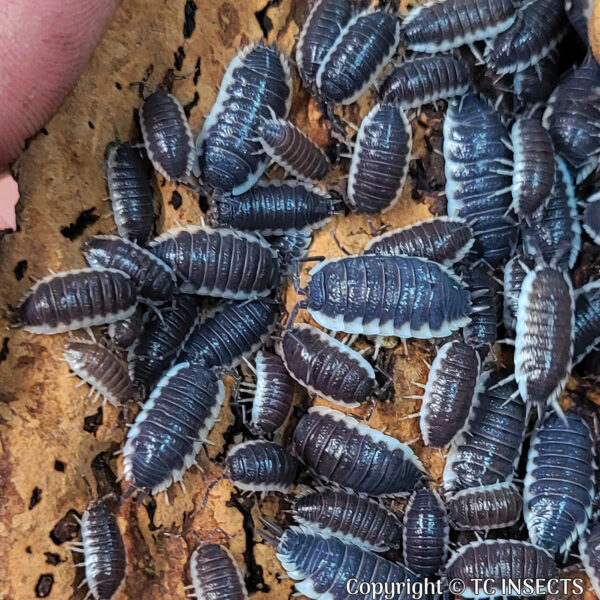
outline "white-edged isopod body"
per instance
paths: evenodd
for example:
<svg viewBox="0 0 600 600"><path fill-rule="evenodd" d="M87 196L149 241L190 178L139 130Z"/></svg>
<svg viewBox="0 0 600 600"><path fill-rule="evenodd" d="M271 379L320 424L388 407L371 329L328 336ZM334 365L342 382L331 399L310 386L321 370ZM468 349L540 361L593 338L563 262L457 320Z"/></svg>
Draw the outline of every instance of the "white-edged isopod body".
<svg viewBox="0 0 600 600"><path fill-rule="evenodd" d="M285 119L275 118L264 121L260 129L260 138L263 149L270 158L293 176L303 180L314 181L319 181L325 178L331 169L331 164L325 152L311 140L291 122Z"/></svg>
<svg viewBox="0 0 600 600"><path fill-rule="evenodd" d="M481 487L470 488L458 491L446 499L446 506L453 529L487 531L512 526L518 521L521 515L523 503L521 492L513 482L499 482L498 483Z"/></svg>
<svg viewBox="0 0 600 600"><path fill-rule="evenodd" d="M152 233L154 222L153 192L149 180L145 161L138 149L128 144L121 144L117 142L112 142L106 147L107 181L115 222L120 235L141 245L145 243Z"/></svg>
<svg viewBox="0 0 600 600"><path fill-rule="evenodd" d="M40 280L32 286L21 300L16 310L16 319L15 326L21 327L30 332L40 334L55 334L93 326L109 324L129 317L136 310L137 296L135 284L128 275L115 269L97 269L85 268L52 274Z"/></svg>
<svg viewBox="0 0 600 600"><path fill-rule="evenodd" d="M512 0L486 0L482 3L478 0L430 0L413 8L403 20L401 31L401 44L414 51L434 54L478 41L493 38L510 26L515 19L516 9Z"/></svg>
<svg viewBox="0 0 600 600"><path fill-rule="evenodd" d="M290 181L277 181L266 183L260 183L244 193L237 196L222 196L209 200L210 206L207 216L207 222L213 227L229 227L239 230L253 231L268 236L289 234L297 230L315 229L323 225L342 209L342 204L330 195L315 187L300 182Z"/></svg>
<svg viewBox="0 0 600 600"><path fill-rule="evenodd" d="M500 286L489 271L489 267L480 264L465 272L464 281L468 287L472 300L473 308L470 322L463 328L463 336L466 343L478 348L491 347L498 338L497 333L498 325L501 319L501 294Z"/></svg>
<svg viewBox="0 0 600 600"><path fill-rule="evenodd" d="M104 501L100 499L91 503L83 514L81 520L81 536L87 585L94 600L112 600L120 589L125 579L127 568L127 557L122 535L119 526L115 517Z"/></svg>
<svg viewBox="0 0 600 600"><path fill-rule="evenodd" d="M600 597L600 523L595 523L591 528L589 532L580 539L579 546L579 555L584 566L585 571L591 582L596 595Z"/></svg>
<svg viewBox="0 0 600 600"><path fill-rule="evenodd" d="M537 406L540 411L548 405L557 405L557 401L565 386L571 370L572 362L574 331L574 295L572 285L568 274L550 266L540 265L528 273L523 282L517 308L515 350L514 360L516 381L521 395L527 404Z"/></svg>
<svg viewBox="0 0 600 600"><path fill-rule="evenodd" d="M489 49L485 52L485 60L495 73L501 74L512 73L523 70L530 66L534 65L553 51L567 32L567 23L564 10L564 0L536 0L531 2L524 2L518 9L517 17L509 28L499 34L491 41Z"/></svg>
<svg viewBox="0 0 600 600"><path fill-rule="evenodd" d="M396 256L404 255L425 258L449 266L461 261L468 253L474 242L472 230L463 218L441 216L435 217L396 229L388 231L371 239L365 247L363 254L389 255Z"/></svg>
<svg viewBox="0 0 600 600"><path fill-rule="evenodd" d="M518 302L523 282L529 271L535 268L535 260L531 257L520 252L505 265L503 281L504 304L503 313L503 320L505 328L510 331L515 331L516 327L516 318L518 307Z"/></svg>
<svg viewBox="0 0 600 600"><path fill-rule="evenodd" d="M481 377L479 393L475 397L470 415L464 428L454 440L449 451L443 476L444 488L452 493L462 489L492 485L499 482L512 481L515 469L520 456L527 423L527 409L525 403L517 393L517 387L515 381L509 381L500 385L506 374L502 371L485 372Z"/></svg>
<svg viewBox="0 0 600 600"><path fill-rule="evenodd" d="M227 228L216 229L200 226L187 226L170 230L153 240L149 246L150 250L173 269L182 282L178 288L181 292L240 300L269 295L278 285L280 275L278 256L263 238L245 232Z"/></svg>
<svg viewBox="0 0 600 600"><path fill-rule="evenodd" d="M182 105L176 97L166 91L159 89L142 101L139 112L141 130L147 154L156 170L169 180L184 182L190 177L195 160L192 133Z"/></svg>
<svg viewBox="0 0 600 600"><path fill-rule="evenodd" d="M248 592L240 569L229 549L219 544L206 542L200 544L194 551L190 559L190 573L195 597L201 600L248 600Z"/></svg>
<svg viewBox="0 0 600 600"><path fill-rule="evenodd" d="M396 105L400 109L406 110L452 97L465 95L471 86L471 78L468 66L465 62L455 57L443 55L435 55L412 58L401 63L392 70L380 88L379 93L382 102Z"/></svg>
<svg viewBox="0 0 600 600"><path fill-rule="evenodd" d="M175 291L176 278L172 269L151 252L126 239L111 235L99 235L91 238L85 242L83 249L86 260L91 267L96 269L111 268L121 271L127 274L138 288L138 297L151 303L163 303L170 299Z"/></svg>
<svg viewBox="0 0 600 600"><path fill-rule="evenodd" d="M501 596L510 597L526 595L523 582L528 578L538 584L540 593L545 594L545 583L556 578L557 568L553 557L545 550L525 541L506 539L475 541L463 546L451 557L446 566L446 574L449 580L459 580L466 585L460 596L471 599L493 598ZM477 583L485 580L488 586L489 595Z"/></svg>
<svg viewBox="0 0 600 600"><path fill-rule="evenodd" d="M311 279L306 290L306 308L318 324L327 329L357 334L423 338L445 337L468 323L470 318L471 302L469 292L457 276L442 265L422 258L408 257L361 255L327 259L310 270Z"/></svg>
<svg viewBox="0 0 600 600"><path fill-rule="evenodd" d="M449 543L449 522L445 506L437 492L433 489L421 488L414 491L409 500L405 510L403 525L403 548L404 562L412 570L427 577L437 574L446 560Z"/></svg>
<svg viewBox="0 0 600 600"><path fill-rule="evenodd" d="M287 117L291 103L291 72L287 59L275 47L261 44L246 46L232 59L224 75L216 101L206 119L196 142L196 153L198 157L198 173L204 183L212 188L237 195L250 189L258 180L268 166L269 160L263 151L259 138L262 122L274 115L283 118Z"/></svg>
<svg viewBox="0 0 600 600"><path fill-rule="evenodd" d="M425 388L420 411L420 428L424 445L439 448L445 448L465 424L477 391L477 384L480 367L480 356L473 347L459 340L453 340L443 345L439 350L432 364Z"/></svg>
<svg viewBox="0 0 600 600"><path fill-rule="evenodd" d="M575 307L574 334L573 366L582 361L584 357L594 349L600 341L600 280L590 282L574 291Z"/></svg>
<svg viewBox="0 0 600 600"><path fill-rule="evenodd" d="M357 545L364 549L376 552L384 552L391 548L399 548L402 541L402 524L396 515L379 502L375 500L348 490L321 486L313 490L308 490L295 498L291 511L293 518L302 525L324 536L332 536Z"/></svg>
<svg viewBox="0 0 600 600"><path fill-rule="evenodd" d="M179 361L201 361L207 368L216 367L231 369L239 365L243 358L251 355L259 349L275 329L281 313L281 307L278 301L257 299L250 301L241 302L229 301L219 306L201 321L187 339L180 354Z"/></svg>
<svg viewBox="0 0 600 600"><path fill-rule="evenodd" d="M319 478L339 486L372 496L397 496L413 489L417 482L421 481L425 475L423 467L411 448L396 439L359 422L355 419L338 411L321 406L311 408L300 421L294 433L293 447L295 455Z"/></svg>
<svg viewBox="0 0 600 600"><path fill-rule="evenodd" d="M335 42L323 58L316 75L316 84L320 95L335 104L352 104L371 86L395 53L399 42L400 23L397 16L385 10L368 9L355 15L341 31Z"/></svg>
<svg viewBox="0 0 600 600"><path fill-rule="evenodd" d="M586 202L583 214L582 226L585 231L590 237L596 245L600 245L600 193L597 192L589 197Z"/></svg>
<svg viewBox="0 0 600 600"><path fill-rule="evenodd" d="M571 412L561 415L548 411L534 431L529 449L524 487L524 518L531 542L555 554L565 553L586 529L592 510L595 493L595 452L590 430L583 418Z"/></svg>
<svg viewBox="0 0 600 600"><path fill-rule="evenodd" d="M287 449L276 443L264 440L251 440L234 445L229 451L225 460L224 469L226 475L236 487L244 491L257 492L276 492L289 493L293 489L300 465L298 461Z"/></svg>
<svg viewBox="0 0 600 600"><path fill-rule="evenodd" d="M362 121L357 135L350 165L347 188L348 203L353 211L360 214L376 214L390 210L399 201L406 179L412 147L412 128L404 112L390 104L376 104Z"/></svg>
<svg viewBox="0 0 600 600"><path fill-rule="evenodd" d="M179 363L170 369L159 381L129 430L123 452L123 464L124 478L136 488L154 494L165 490L174 482L181 482L184 474L195 462L196 457L214 424L225 398L225 388L214 372L197 363Z"/></svg>
<svg viewBox="0 0 600 600"><path fill-rule="evenodd" d="M63 353L64 358L72 371L101 395L107 401L116 406L129 402L137 397L131 380L126 367L116 355L107 348L93 341L77 339L68 342L65 347Z"/></svg>
<svg viewBox="0 0 600 600"><path fill-rule="evenodd" d="M302 323L286 327L276 345L276 349L291 376L311 393L348 408L355 407L369 400L378 389L374 369L364 357L341 342L310 324Z"/></svg>
<svg viewBox="0 0 600 600"><path fill-rule="evenodd" d="M142 328L143 320L143 313L139 304L137 308L129 318L109 324L107 331L110 341L121 349L126 350L134 344Z"/></svg>
<svg viewBox="0 0 600 600"><path fill-rule="evenodd" d="M506 216L512 201L512 154L507 145L508 131L497 112L473 94L450 100L443 128L444 132L443 152L445 160L446 190L448 215L462 217L469 223L475 236L475 242L472 249L473 254L485 260L493 267L500 265L510 256L517 240L518 229Z"/></svg>

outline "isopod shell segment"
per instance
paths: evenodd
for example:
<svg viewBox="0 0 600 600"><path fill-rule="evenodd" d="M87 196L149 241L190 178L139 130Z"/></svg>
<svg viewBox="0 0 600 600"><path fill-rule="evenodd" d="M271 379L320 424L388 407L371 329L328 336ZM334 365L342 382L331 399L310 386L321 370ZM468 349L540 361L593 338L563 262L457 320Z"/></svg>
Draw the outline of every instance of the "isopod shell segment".
<svg viewBox="0 0 600 600"><path fill-rule="evenodd" d="M406 179L412 146L412 128L404 112L390 104L376 104L362 121L355 143L350 166L347 191L348 203L353 211L360 214L377 214L391 209L400 198Z"/></svg>
<svg viewBox="0 0 600 600"><path fill-rule="evenodd" d="M418 338L445 337L468 323L471 304L469 292L457 276L438 263L419 258L409 257L363 255L329 259L315 266L310 272L311 278L307 290L307 309L311 315L322 327L336 331L369 335L383 335L407 338L413 337Z"/></svg>
<svg viewBox="0 0 600 600"><path fill-rule="evenodd" d="M589 198L584 209L582 226L585 231L590 237L596 245L600 245L600 195L596 199Z"/></svg>
<svg viewBox="0 0 600 600"><path fill-rule="evenodd" d="M87 268L52 274L37 282L24 296L17 309L17 325L33 333L42 334L55 334L92 326L108 324L128 318L135 311L137 302L136 287L128 275L114 269L93 269Z"/></svg>
<svg viewBox="0 0 600 600"><path fill-rule="evenodd" d="M159 89L143 100L140 109L140 124L145 147L149 158L158 172L168 179L178 181L186 181L190 176L194 163L194 148L192 134L183 107L176 97L171 94Z"/></svg>
<svg viewBox="0 0 600 600"><path fill-rule="evenodd" d="M324 407L312 407L300 421L295 431L293 445L296 456L319 478L345 488L372 496L395 496L413 489L416 483L424 477L424 469L411 448L395 439L365 425L353 418L338 411Z"/></svg>
<svg viewBox="0 0 600 600"><path fill-rule="evenodd" d="M461 261L468 253L474 242L474 238L471 229L464 219L441 216L429 219L397 229L391 230L371 239L365 247L363 254L369 254L398 256L402 255L425 258L449 266Z"/></svg>
<svg viewBox="0 0 600 600"><path fill-rule="evenodd" d="M194 551L190 559L190 574L196 598L210 600L214 599L241 600L248 600L248 595L242 574L237 563L229 550L224 546L214 543L202 543Z"/></svg>
<svg viewBox="0 0 600 600"><path fill-rule="evenodd" d="M187 226L173 229L154 239L150 245L150 250L173 269L182 282L179 288L181 292L240 300L269 295L278 285L280 275L278 257L265 240L249 233L227 228L215 229L199 226Z"/></svg>
<svg viewBox="0 0 600 600"><path fill-rule="evenodd" d="M593 281L574 291L575 305L574 338L573 363L575 366L589 353L593 350L600 341L600 281Z"/></svg>
<svg viewBox="0 0 600 600"><path fill-rule="evenodd" d="M225 389L223 384L212 371L197 363L180 363L171 368L160 380L150 396L143 406L127 436L123 452L124 478L137 488L155 494L165 490L174 482L181 481L185 472L194 464L195 459L218 416L225 397Z"/></svg>
<svg viewBox="0 0 600 600"><path fill-rule="evenodd" d="M600 524L595 523L587 534L582 537L579 543L579 552L585 571L591 582L596 595L600 596Z"/></svg>
<svg viewBox="0 0 600 600"><path fill-rule="evenodd" d="M331 336L308 324L294 324L284 330L277 345L277 350L291 376L311 393L343 406L355 407L369 400L376 390L377 386L374 369L367 360L358 353Z"/></svg>

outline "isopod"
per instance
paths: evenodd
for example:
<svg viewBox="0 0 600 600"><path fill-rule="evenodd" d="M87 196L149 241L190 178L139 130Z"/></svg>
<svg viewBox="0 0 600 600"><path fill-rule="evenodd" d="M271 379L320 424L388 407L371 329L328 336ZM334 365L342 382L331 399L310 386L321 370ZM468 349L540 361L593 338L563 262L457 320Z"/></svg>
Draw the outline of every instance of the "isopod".
<svg viewBox="0 0 600 600"><path fill-rule="evenodd" d="M534 65L513 74L513 88L515 109L520 110L533 107L537 104L546 102L555 88L560 78L562 70L559 64L559 60L555 52L550 54Z"/></svg>
<svg viewBox="0 0 600 600"><path fill-rule="evenodd" d="M574 291L575 306L574 337L573 364L576 365L588 354L593 350L600 341L600 281L592 281Z"/></svg>
<svg viewBox="0 0 600 600"><path fill-rule="evenodd" d="M154 494L165 490L174 482L182 482L183 475L195 462L196 457L214 424L219 413L225 397L225 388L214 372L197 363L180 363L171 368L159 381L129 430L123 452L123 464L124 478L138 489Z"/></svg>
<svg viewBox="0 0 600 600"><path fill-rule="evenodd" d="M142 312L138 306L135 312L127 319L119 321L109 324L107 333L112 342L122 349L128 349L133 345L142 328L143 318Z"/></svg>
<svg viewBox="0 0 600 600"><path fill-rule="evenodd" d="M466 343L478 348L489 347L497 341L497 330L501 315L500 287L484 265L478 265L465 273L464 281L467 285L472 298L473 308L470 322L464 327L463 336Z"/></svg>
<svg viewBox="0 0 600 600"><path fill-rule="evenodd" d="M535 262L533 258L521 253L520 252L505 265L503 281L504 299L503 319L506 330L515 331L516 327L516 318L518 307L518 301L524 279L529 271L535 268Z"/></svg>
<svg viewBox="0 0 600 600"><path fill-rule="evenodd" d="M587 199L583 215L583 220L582 224L583 228L596 245L600 245L600 194L597 192Z"/></svg>
<svg viewBox="0 0 600 600"><path fill-rule="evenodd" d="M86 268L52 274L37 282L24 296L17 307L15 325L36 334L55 334L93 326L107 324L125 319L132 315L136 308L136 287L128 275L114 269L94 269Z"/></svg>
<svg viewBox="0 0 600 600"><path fill-rule="evenodd" d="M592 527L589 533L581 538L579 545L579 552L585 571L591 582L596 595L600 597L600 526L597 522Z"/></svg>
<svg viewBox="0 0 600 600"><path fill-rule="evenodd" d="M412 146L412 129L405 113L390 104L376 104L362 121L356 140L349 171L347 192L349 205L354 212L361 214L376 214L390 210L399 201L406 179Z"/></svg>
<svg viewBox="0 0 600 600"><path fill-rule="evenodd" d="M426 258L446 266L450 266L462 260L468 253L474 242L474 238L471 229L464 219L447 217L442 216L429 219L397 229L391 230L371 239L365 247L363 254L368 254L400 256L401 255Z"/></svg>
<svg viewBox="0 0 600 600"><path fill-rule="evenodd" d="M593 1L589 0L566 0L564 8L570 23L577 33L586 47L589 46L588 24L592 16Z"/></svg>
<svg viewBox="0 0 600 600"><path fill-rule="evenodd" d="M424 477L424 470L420 462L410 447L395 439L365 425L353 418L338 411L324 407L312 407L300 421L295 431L293 445L296 456L319 478L345 488L372 496L395 496L413 489L416 483Z"/></svg>
<svg viewBox="0 0 600 600"><path fill-rule="evenodd" d="M312 242L312 233L310 228L306 228L301 230L291 231L283 235L270 237L268 241L271 247L277 254L280 260L280 268L283 273L287 273L293 269L297 260L305 257Z"/></svg>
<svg viewBox="0 0 600 600"><path fill-rule="evenodd" d="M293 325L284 329L276 348L291 376L311 393L348 408L355 407L369 400L377 390L377 383L374 370L370 363L358 353L333 337L308 324L303 323Z"/></svg>

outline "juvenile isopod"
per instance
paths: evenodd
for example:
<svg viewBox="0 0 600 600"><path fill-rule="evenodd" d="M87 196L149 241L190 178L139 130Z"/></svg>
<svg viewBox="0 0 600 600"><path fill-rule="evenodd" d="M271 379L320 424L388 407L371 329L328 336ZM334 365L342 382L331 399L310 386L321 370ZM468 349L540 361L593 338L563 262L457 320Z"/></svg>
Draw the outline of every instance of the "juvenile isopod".
<svg viewBox="0 0 600 600"><path fill-rule="evenodd" d="M19 326L33 333L44 334L55 334L87 327L107 324L125 319L132 315L136 308L136 287L128 275L114 269L93 269L87 268L52 274L37 282L24 296L17 307L15 326Z"/></svg>
<svg viewBox="0 0 600 600"><path fill-rule="evenodd" d="M501 317L501 304L500 287L487 268L483 265L479 265L465 272L464 281L468 287L472 300L473 308L470 322L463 328L463 336L466 343L478 348L491 347L497 340L497 330Z"/></svg>
<svg viewBox="0 0 600 600"><path fill-rule="evenodd" d="M579 544L579 552L585 571L591 582L596 595L600 597L600 525L596 522L592 527L588 534L582 537Z"/></svg>
<svg viewBox="0 0 600 600"><path fill-rule="evenodd" d="M504 298L503 319L506 330L513 331L516 329L516 318L518 307L518 301L524 279L529 271L535 268L535 262L533 258L521 253L519 253L506 264L504 269L503 286Z"/></svg>
<svg viewBox="0 0 600 600"><path fill-rule="evenodd" d="M304 258L307 254L312 241L312 233L310 228L298 230L294 230L279 236L270 237L268 241L271 247L278 255L280 262L280 269L283 274L289 273L294 267L298 259Z"/></svg>
<svg viewBox="0 0 600 600"><path fill-rule="evenodd" d="M514 95L515 109L522 111L527 108L532 108L537 104L546 102L555 88L560 78L562 71L561 65L556 52L553 52L534 65L513 74L513 91Z"/></svg>
<svg viewBox="0 0 600 600"><path fill-rule="evenodd" d="M143 318L143 314L139 306L129 318L109 324L107 332L110 340L120 348L125 350L131 347L134 343L142 328Z"/></svg>
<svg viewBox="0 0 600 600"><path fill-rule="evenodd" d="M588 354L593 350L600 341L600 281L596 280L590 282L574 291L575 306L574 337L573 364L576 365Z"/></svg>
<svg viewBox="0 0 600 600"><path fill-rule="evenodd" d="M567 0L564 7L567 16L571 25L575 30L581 39L585 46L589 46L589 42L588 25L592 15L593 4L592 0Z"/></svg>
<svg viewBox="0 0 600 600"><path fill-rule="evenodd" d="M583 228L596 245L600 245L600 194L597 192L587 199L583 215L583 220L582 224Z"/></svg>

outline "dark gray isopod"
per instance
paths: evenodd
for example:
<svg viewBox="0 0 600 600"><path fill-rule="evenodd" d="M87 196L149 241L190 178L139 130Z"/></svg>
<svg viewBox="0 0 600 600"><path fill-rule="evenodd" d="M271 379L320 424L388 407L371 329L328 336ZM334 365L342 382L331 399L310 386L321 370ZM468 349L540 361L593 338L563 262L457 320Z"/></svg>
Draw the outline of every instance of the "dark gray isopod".
<svg viewBox="0 0 600 600"><path fill-rule="evenodd" d="M548 411L534 431L528 455L526 475L524 482L524 518L531 542L555 554L566 553L577 538L585 531L591 514L595 491L595 460L594 443L589 429L583 418L568 412L564 416Z"/></svg>
<svg viewBox="0 0 600 600"><path fill-rule="evenodd" d="M401 43L413 51L434 54L478 41L493 38L510 26L515 19L516 11L514 3L510 0L486 0L483 4L478 0L430 0L412 9L403 20L401 31Z"/></svg>
<svg viewBox="0 0 600 600"><path fill-rule="evenodd" d="M446 447L465 424L475 397L480 366L480 358L475 349L459 340L454 340L443 345L439 350L432 364L422 400L420 415L420 428L424 445L440 448Z"/></svg>
<svg viewBox="0 0 600 600"><path fill-rule="evenodd" d="M55 334L93 326L107 324L128 318L136 309L136 288L129 276L114 269L93 269L88 268L52 274L37 282L21 300L16 311L17 319L16 325L36 334Z"/></svg>
<svg viewBox="0 0 600 600"><path fill-rule="evenodd" d="M260 130L260 137L263 149L270 158L294 176L304 180L317 181L324 179L331 169L331 164L327 156L320 147L311 140L290 121L278 118L274 118L264 122Z"/></svg>
<svg viewBox="0 0 600 600"><path fill-rule="evenodd" d="M463 336L466 343L479 348L492 345L496 342L498 325L501 319L501 291L499 285L489 272L489 267L487 268L483 265L479 265L465 272L464 281L471 294L473 309L470 323L463 328Z"/></svg>
<svg viewBox="0 0 600 600"><path fill-rule="evenodd" d="M590 531L582 537L579 543L579 555L584 566L585 571L591 582L596 595L600 597L600 524L597 523L592 526Z"/></svg>
<svg viewBox="0 0 600 600"><path fill-rule="evenodd" d="M452 494L446 501L449 516L454 529L463 530L478 530L485 531L508 527L516 523L521 515L523 502L521 492L513 482L500 482L495 484L482 487L469 488Z"/></svg>
<svg viewBox="0 0 600 600"><path fill-rule="evenodd" d="M395 53L399 42L400 23L396 16L386 10L368 9L353 17L340 33L336 41L323 58L316 75L316 84L321 95L332 103L350 104L356 101L373 83Z"/></svg>
<svg viewBox="0 0 600 600"><path fill-rule="evenodd" d="M129 430L123 452L123 464L124 478L137 488L153 494L166 490L173 482L182 482L183 475L195 462L196 457L216 421L225 397L225 387L213 372L198 364L180 363L171 368L160 380Z"/></svg>
<svg viewBox="0 0 600 600"><path fill-rule="evenodd" d="M143 100L139 112L141 129L145 147L149 158L157 171L170 180L185 182L190 177L194 162L194 148L191 130L186 116L181 104L175 96L159 89Z"/></svg>
<svg viewBox="0 0 600 600"><path fill-rule="evenodd" d="M415 108L443 99L466 94L471 85L471 77L467 64L461 60L450 56L436 55L413 58L406 60L394 68L379 89L379 94L382 101L386 103L391 103L404 110Z"/></svg>
<svg viewBox="0 0 600 600"><path fill-rule="evenodd" d="M503 317L504 325L507 330L512 331L516 330L516 318L518 307L518 301L524 279L529 271L535 268L535 261L532 257L519 253L505 265L503 281L504 302Z"/></svg>
<svg viewBox="0 0 600 600"><path fill-rule="evenodd" d="M138 149L126 144L111 142L106 148L107 176L108 187L115 221L120 235L139 244L144 244L151 235L154 223L153 191L148 178L146 164Z"/></svg>
<svg viewBox="0 0 600 600"><path fill-rule="evenodd" d="M291 376L311 393L348 408L355 407L369 400L378 388L374 370L370 363L358 353L326 333L308 324L294 324L284 330L276 348Z"/></svg>
<svg viewBox="0 0 600 600"><path fill-rule="evenodd" d="M338 411L324 407L312 407L300 421L295 431L293 444L295 454L315 475L324 480L349 489L372 496L396 496L413 489L416 483L424 477L423 467L411 448L395 439L365 425L353 418Z"/></svg>
<svg viewBox="0 0 600 600"><path fill-rule="evenodd" d="M175 289L176 279L173 270L152 253L130 241L113 235L100 235L87 240L83 248L86 260L91 267L96 269L111 268L121 271L127 274L137 287L139 297L151 303L163 303L172 298Z"/></svg>
<svg viewBox="0 0 600 600"><path fill-rule="evenodd" d="M127 349L133 345L142 328L143 319L143 315L139 305L134 313L127 319L119 321L109 324L107 333L110 341L122 349Z"/></svg>
<svg viewBox="0 0 600 600"><path fill-rule="evenodd" d="M583 215L583 228L596 245L600 245L600 194L596 193L591 197L587 199Z"/></svg>
<svg viewBox="0 0 600 600"><path fill-rule="evenodd" d="M449 542L449 523L446 509L439 495L433 490L422 488L414 491L406 507L403 525L403 544L404 560L407 566L419 574L426 576L432 576L439 572L446 559Z"/></svg>
<svg viewBox="0 0 600 600"><path fill-rule="evenodd" d="M194 551L190 559L190 572L193 590L196 598L210 600L248 600L248 595L242 574L237 563L228 549L221 545L213 543L202 543Z"/></svg>
<svg viewBox="0 0 600 600"><path fill-rule="evenodd" d="M199 226L189 226L173 229L154 239L149 247L152 252L170 266L182 282L179 288L181 292L240 300L269 295L277 286L280 277L278 257L265 240L249 233L227 228L215 229Z"/></svg>
<svg viewBox="0 0 600 600"><path fill-rule="evenodd" d="M301 230L291 231L280 236L273 236L268 239L270 246L279 256L281 273L285 274L295 268L295 261L306 256L312 241L312 232L310 228L306 228Z"/></svg>
<svg viewBox="0 0 600 600"><path fill-rule="evenodd" d="M426 258L444 265L449 266L462 260L468 253L474 242L472 231L464 219L441 216L429 219L397 229L391 230L371 239L365 247L363 254L389 255L398 256L402 255Z"/></svg>
<svg viewBox="0 0 600 600"><path fill-rule="evenodd" d="M573 365L578 364L588 354L593 350L600 341L600 281L592 281L574 291L575 307Z"/></svg>
<svg viewBox="0 0 600 600"><path fill-rule="evenodd" d="M375 500L348 490L324 487L319 487L315 490L310 490L295 498L292 508L292 515L296 521L319 534L326 536L330 535L359 546L364 549L380 552L399 547L402 540L402 523L390 510Z"/></svg>
<svg viewBox="0 0 600 600"><path fill-rule="evenodd" d="M116 406L134 400L137 396L125 365L110 350L95 342L84 340L71 340L65 347L63 355L71 370L79 377L94 389L109 402Z"/></svg>
<svg viewBox="0 0 600 600"><path fill-rule="evenodd" d="M541 265L530 271L524 280L518 302L514 363L516 380L522 397L528 404L537 406L539 411L549 404L557 405L558 399L566 384L571 370L574 332L574 301L572 285L568 274L551 267Z"/></svg>
<svg viewBox="0 0 600 600"><path fill-rule="evenodd" d="M570 23L586 46L589 46L589 40L588 25L592 15L593 4L592 0L566 0L564 8Z"/></svg>
<svg viewBox="0 0 600 600"><path fill-rule="evenodd" d="M532 2L526 2L519 6L517 16L512 25L494 38L485 54L485 60L495 73L504 74L523 70L547 56L557 45L567 32L567 23L564 10L564 0L536 0Z"/></svg>
<svg viewBox="0 0 600 600"><path fill-rule="evenodd" d="M350 166L347 192L349 205L354 212L361 214L376 214L390 210L400 198L406 179L412 146L412 128L406 116L401 110L390 104L377 104L362 121L356 140Z"/></svg>
<svg viewBox="0 0 600 600"><path fill-rule="evenodd" d="M525 541L499 539L472 542L462 547L451 557L446 566L446 574L449 580L456 579L465 583L466 588L460 595L465 598L474 599L503 596L521 596L518 589L511 587L516 582L523 582L527 577L541 585L543 594L544 582L557 577L557 569L554 559L547 551ZM487 583L492 594L485 594L482 588L477 585L478 580L491 580Z"/></svg>
<svg viewBox="0 0 600 600"><path fill-rule="evenodd" d="M522 111L527 108L530 108L540 103L545 103L555 88L560 78L562 70L558 63L557 53L554 52L542 59L537 63L521 71L514 73L513 78L513 88L515 109Z"/></svg>
<svg viewBox="0 0 600 600"><path fill-rule="evenodd" d="M283 447L275 443L264 440L250 440L233 446L226 457L224 467L226 475L238 489L254 492L268 492L273 491L288 493L293 489L299 468L298 460Z"/></svg>
<svg viewBox="0 0 600 600"><path fill-rule="evenodd" d="M329 259L320 263L310 271L311 279L306 290L307 297L306 304L309 314L324 328L348 333L422 338L445 337L468 323L471 306L470 296L466 288L456 275L438 263L419 258L405 257L364 255Z"/></svg>
<svg viewBox="0 0 600 600"><path fill-rule="evenodd" d="M179 360L200 360L207 368L218 367L229 369L236 367L246 357L257 351L272 333L280 317L281 307L279 303L273 300L264 300L259 299L251 301L223 303L198 324L184 344Z"/></svg>

